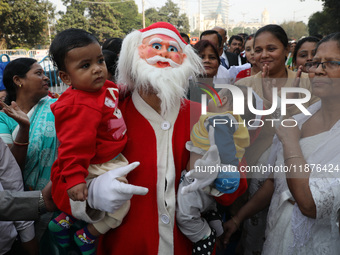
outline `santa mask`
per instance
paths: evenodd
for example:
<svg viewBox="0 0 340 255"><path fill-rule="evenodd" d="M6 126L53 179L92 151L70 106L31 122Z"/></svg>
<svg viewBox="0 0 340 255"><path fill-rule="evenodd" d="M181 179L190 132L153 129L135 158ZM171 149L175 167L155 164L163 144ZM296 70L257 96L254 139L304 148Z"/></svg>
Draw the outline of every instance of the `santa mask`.
<svg viewBox="0 0 340 255"><path fill-rule="evenodd" d="M159 22L141 30L132 32L124 39L118 65L118 83L126 85L128 90L132 91L136 89L145 93L152 93L157 94L161 101L161 114L163 115L177 104L179 104L181 99L185 98L187 88L189 83L188 78L202 72L203 68L199 56L194 51L191 46L184 41L175 27L168 23L164 22Z"/></svg>

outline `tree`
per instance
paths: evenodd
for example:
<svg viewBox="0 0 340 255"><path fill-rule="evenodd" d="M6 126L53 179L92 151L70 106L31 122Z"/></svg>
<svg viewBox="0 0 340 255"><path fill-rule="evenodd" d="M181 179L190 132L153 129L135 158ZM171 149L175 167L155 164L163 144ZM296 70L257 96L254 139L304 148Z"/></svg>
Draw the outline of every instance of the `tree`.
<svg viewBox="0 0 340 255"><path fill-rule="evenodd" d="M0 4L0 49L6 49L6 41L3 35L3 31L4 32L2 27L1 24L3 24L1 20L2 20L2 15L3 15L10 12L10 7L8 3L4 2L1 1Z"/></svg>
<svg viewBox="0 0 340 255"><path fill-rule="evenodd" d="M314 13L310 18L308 23L309 33L309 34L313 35L314 34L321 34L326 35L334 32L338 32L340 27L340 1L338 0L320 0L325 3L324 4L323 11L321 12Z"/></svg>
<svg viewBox="0 0 340 255"><path fill-rule="evenodd" d="M200 33L199 29L195 29L195 30L190 32L190 37L199 37Z"/></svg>
<svg viewBox="0 0 340 255"><path fill-rule="evenodd" d="M16 0L2 0L0 4L0 42L2 42L3 46L9 48L9 49L19 47L33 48L37 45L44 45L48 44L48 24L54 17L55 10L52 4L48 1L30 0L14 1Z"/></svg>
<svg viewBox="0 0 340 255"><path fill-rule="evenodd" d="M285 22L280 25L285 31L287 34L288 38L293 38L297 40L304 36L308 36L308 30L307 25L302 22L303 21L298 22L292 21L288 21L290 22Z"/></svg>
<svg viewBox="0 0 340 255"><path fill-rule="evenodd" d="M59 14L61 17L57 22L56 27L56 31L59 32L69 28L77 28L87 30L89 29L89 23L88 19L85 15L86 8L85 3L82 3L76 0L62 0L65 7L66 6L67 6L66 13L60 11Z"/></svg>
<svg viewBox="0 0 340 255"><path fill-rule="evenodd" d="M330 23L330 17L324 12L315 12L310 18L308 23L309 33L310 35L323 34L329 34L330 32L328 24Z"/></svg>
<svg viewBox="0 0 340 255"><path fill-rule="evenodd" d="M131 2L126 2L118 3L114 6L116 10L120 13L121 17L119 19L119 26L123 33L126 34L130 32L134 29L138 29L142 28L142 14L138 13L138 7L134 1L129 1Z"/></svg>
<svg viewBox="0 0 340 255"><path fill-rule="evenodd" d="M60 12L61 18L57 23L57 32L59 32L69 28L76 28L83 29L91 33L96 36L99 41L101 42L108 38L113 37L122 37L124 34L119 26L119 20L122 16L122 14L114 9L114 3L117 3L111 0L112 4L100 3L101 2L108 2L108 0L97 0L92 3L87 1L85 2L81 2L77 0L63 0L64 5L68 7L67 8L66 13Z"/></svg>
<svg viewBox="0 0 340 255"><path fill-rule="evenodd" d="M164 21L173 24L179 31L180 32L188 33L189 30L190 32L188 17L184 14L179 15L179 7L172 0L168 0L158 11L154 8L149 9L145 11L145 16L148 20L150 24L156 22L160 21Z"/></svg>
<svg viewBox="0 0 340 255"><path fill-rule="evenodd" d="M245 33L249 35L255 32L256 30L254 28L246 27L247 28L241 27L236 27L231 30L228 30L228 33L229 37L233 35L237 35L241 33Z"/></svg>
<svg viewBox="0 0 340 255"><path fill-rule="evenodd" d="M159 16L159 12L155 9L157 8L150 8L146 10L145 10L146 26L148 26L153 23L160 21L162 21L160 17Z"/></svg>
<svg viewBox="0 0 340 255"><path fill-rule="evenodd" d="M124 34L119 26L119 20L122 16L119 12L114 9L113 4L90 4L88 9L89 11L89 32L95 35L100 42L102 42L106 39L112 37L122 37Z"/></svg>
<svg viewBox="0 0 340 255"><path fill-rule="evenodd" d="M340 14L339 16L340 10L340 1L338 0L324 0L324 11L329 17L328 27L328 31L324 31L330 33L334 32L338 32L340 27Z"/></svg>

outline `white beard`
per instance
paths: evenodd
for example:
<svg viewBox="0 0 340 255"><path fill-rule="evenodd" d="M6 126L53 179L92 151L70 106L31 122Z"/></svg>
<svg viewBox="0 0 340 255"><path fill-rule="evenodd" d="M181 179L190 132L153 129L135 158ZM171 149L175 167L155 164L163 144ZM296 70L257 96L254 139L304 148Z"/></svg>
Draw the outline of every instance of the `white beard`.
<svg viewBox="0 0 340 255"><path fill-rule="evenodd" d="M161 102L161 115L163 116L167 111L171 109L179 103L181 99L186 98L186 95L189 84L189 80L188 79L192 71L192 65L186 57L181 66L177 68L170 67L162 68L158 68L148 64L145 60L140 58L138 53L138 59L134 62L134 66L132 69L133 71L134 89L148 93L153 93L157 95Z"/></svg>

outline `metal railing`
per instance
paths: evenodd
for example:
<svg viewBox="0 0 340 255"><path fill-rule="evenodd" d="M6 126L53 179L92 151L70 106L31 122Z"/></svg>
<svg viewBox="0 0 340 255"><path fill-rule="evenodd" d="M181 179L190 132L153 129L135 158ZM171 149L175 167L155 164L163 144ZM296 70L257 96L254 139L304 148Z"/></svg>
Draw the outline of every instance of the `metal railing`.
<svg viewBox="0 0 340 255"><path fill-rule="evenodd" d="M56 93L60 94L64 92L68 87L65 83L63 83L59 76L58 71L54 66L49 56L45 56L39 63L42 67L45 73L45 74L50 80L49 85L50 83L50 90L52 93Z"/></svg>

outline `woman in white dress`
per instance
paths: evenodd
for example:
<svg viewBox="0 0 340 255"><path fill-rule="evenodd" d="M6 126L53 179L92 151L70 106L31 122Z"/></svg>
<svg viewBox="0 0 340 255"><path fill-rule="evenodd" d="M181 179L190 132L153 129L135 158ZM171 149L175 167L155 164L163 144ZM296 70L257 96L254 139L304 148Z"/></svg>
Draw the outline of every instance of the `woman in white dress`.
<svg viewBox="0 0 340 255"><path fill-rule="evenodd" d="M266 232L266 238L262 254L319 254L339 254L340 248L340 236L338 227L340 206L340 75L340 32L325 37L317 46L316 54L308 68L309 73L316 75L311 79L313 94L322 100L312 105L308 109L312 115L299 114L293 117L298 122L298 127L279 127L276 131L278 139L274 139L274 147L277 155L272 162L277 166L285 166L286 173L282 171L275 172L268 178L264 184L246 205L242 207L232 219L225 223L225 231L224 242L227 243L231 234L235 232L241 222L254 214L270 205L267 221Z"/></svg>

